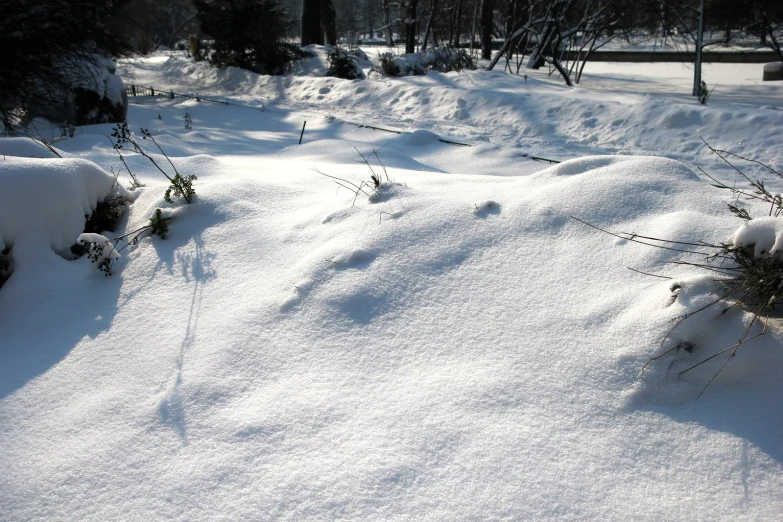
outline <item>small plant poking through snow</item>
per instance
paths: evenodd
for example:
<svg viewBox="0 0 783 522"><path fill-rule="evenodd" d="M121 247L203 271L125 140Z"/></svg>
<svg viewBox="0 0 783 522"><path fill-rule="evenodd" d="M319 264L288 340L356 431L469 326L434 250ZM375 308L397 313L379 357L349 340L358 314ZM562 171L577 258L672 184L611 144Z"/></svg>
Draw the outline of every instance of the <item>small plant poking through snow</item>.
<svg viewBox="0 0 783 522"><path fill-rule="evenodd" d="M364 180L357 184L349 180L330 175L315 169L314 170L318 173L333 180L339 186L345 188L354 193L354 205L359 194L364 194L372 202L383 200L383 194L388 187L398 184L391 179L385 166L381 160L377 150L373 149L372 153L375 157L378 163L378 167L374 168L365 155L361 153L358 149L353 148L361 158L363 163L367 166L370 172L370 181ZM375 171L379 166L383 173Z"/></svg>
<svg viewBox="0 0 783 522"><path fill-rule="evenodd" d="M474 208L473 213L478 217L484 218L491 214L500 214L500 205L497 201L489 200L479 204L474 204Z"/></svg>
<svg viewBox="0 0 783 522"><path fill-rule="evenodd" d="M716 180L701 169L714 183L715 187L729 191L735 196L733 202L728 204L729 211L744 222L725 243L715 244L704 242L684 242L645 236L624 232L610 232L576 218L580 222L621 239L698 257L695 261L684 259L671 261L672 264L692 266L706 270L715 275L716 287L705 304L673 319L674 324L661 342L662 347L681 324L688 319L707 310L719 310L719 318L737 307L750 312L751 318L745 326L737 342L678 371L678 375L683 375L712 360L724 356L723 361L696 398L701 396L736 354L741 346L766 333L771 313L783 303L783 199L780 194L770 192L762 180L750 178L731 161L738 160L751 163L764 169L767 173L783 179L783 174L763 163L712 147L705 142L708 148L737 172L740 177L750 185L750 189L731 187ZM675 356L682 352L698 352L698 346L685 340L649 359L642 368L643 372L652 363L669 355ZM749 210L740 206L742 199L761 203L767 211L767 217L753 218ZM679 299L682 288L680 283L675 282L670 287L673 303ZM671 371L676 359L673 357L658 385L662 384Z"/></svg>
<svg viewBox="0 0 783 522"><path fill-rule="evenodd" d="M98 269L105 273L106 277L111 274L111 266L114 260L119 258L119 254L115 248L115 243L111 240L102 235L98 234L84 233L79 236L78 244L88 246L88 252L87 254L90 261L97 264Z"/></svg>
<svg viewBox="0 0 783 522"><path fill-rule="evenodd" d="M127 122L115 126L111 135L117 140L113 147L119 151L120 149L127 150L125 147L128 143L133 146L133 152L140 154L149 160L171 183L164 196L165 201L169 203L173 203L173 199L181 197L189 204L193 202L196 194L192 182L198 178L194 175L190 175L184 176L179 173L171 160L154 138L148 129L140 129L142 140L152 142L158 150L165 158L175 173L173 177L168 174L156 161L150 154L145 151L136 138L134 133L129 131ZM130 169L124 161L123 162L130 173ZM123 158L121 152L119 157Z"/></svg>
<svg viewBox="0 0 783 522"><path fill-rule="evenodd" d="M186 130L191 130L192 128L192 114L189 109L187 109L184 118L185 125L184 125Z"/></svg>
<svg viewBox="0 0 783 522"><path fill-rule="evenodd" d="M702 80L700 84L698 96L698 100L702 105L706 105L708 100L711 95L714 88L711 90L708 89L706 82Z"/></svg>
<svg viewBox="0 0 783 522"><path fill-rule="evenodd" d="M100 234L94 233L82 233L78 239L78 244L86 246L88 250L87 255L91 262L97 264L98 269L102 271L107 276L111 275L111 270L113 262L120 257L120 252L129 246L137 244L142 234L148 231L153 235L157 235L163 239L167 239L168 231L168 222L172 217L165 217L160 209L157 209L150 219L150 224L126 234L110 239ZM124 242L124 246L117 248L119 244Z"/></svg>

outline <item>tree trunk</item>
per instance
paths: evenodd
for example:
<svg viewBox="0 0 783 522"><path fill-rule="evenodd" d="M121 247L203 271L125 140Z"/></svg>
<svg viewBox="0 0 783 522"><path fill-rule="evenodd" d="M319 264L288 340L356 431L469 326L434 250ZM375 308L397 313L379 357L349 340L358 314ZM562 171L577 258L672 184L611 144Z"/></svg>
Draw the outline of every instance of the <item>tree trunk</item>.
<svg viewBox="0 0 783 522"><path fill-rule="evenodd" d="M383 30L387 46L392 47L394 44L392 28L391 23L391 19L388 0L382 0L382 12L384 28Z"/></svg>
<svg viewBox="0 0 783 522"><path fill-rule="evenodd" d="M694 71L693 96L699 96L701 91L701 78L703 41L704 19L705 13L704 9L705 1L700 0L699 15L696 45L696 51Z"/></svg>
<svg viewBox="0 0 783 522"><path fill-rule="evenodd" d="M417 12L417 8L418 0L409 0L406 6L406 17L405 21L406 33L406 54L415 53L416 51L415 46L416 42Z"/></svg>
<svg viewBox="0 0 783 522"><path fill-rule="evenodd" d="M537 41L536 46L533 50L527 65L527 68L534 69L539 69L546 61L544 57L551 40L554 27L556 23L555 21L549 21L543 34L540 40Z"/></svg>
<svg viewBox="0 0 783 522"><path fill-rule="evenodd" d="M332 46L337 46L336 17L336 11L332 0L320 0L320 6L321 24L323 28L323 34L325 37L325 43ZM322 43L324 41L322 36Z"/></svg>
<svg viewBox="0 0 783 522"><path fill-rule="evenodd" d="M482 59L490 59L491 55L493 20L494 0L483 0L481 7L481 43Z"/></svg>
<svg viewBox="0 0 783 522"><path fill-rule="evenodd" d="M568 86L571 87L573 86L572 82L568 73L557 58L552 58L551 62L561 75Z"/></svg>
<svg viewBox="0 0 783 522"><path fill-rule="evenodd" d="M431 2L430 13L428 19L424 37L421 48L422 52L426 51L427 46L430 34L431 34L433 22L437 8L437 0L432 0Z"/></svg>
<svg viewBox="0 0 783 522"><path fill-rule="evenodd" d="M452 22L450 27L449 44L450 47L458 47L459 45L461 27L462 9L462 0L456 0L456 8L453 12Z"/></svg>
<svg viewBox="0 0 783 522"><path fill-rule="evenodd" d="M509 36L506 39L498 52L492 60L487 69L488 70L492 70L499 60L501 56L512 48L512 44L519 38L519 39L529 31L527 25L518 29L513 33Z"/></svg>
<svg viewBox="0 0 783 522"><path fill-rule="evenodd" d="M301 46L323 43L323 34L321 30L320 17L320 0L303 0L301 14L301 36L300 38Z"/></svg>

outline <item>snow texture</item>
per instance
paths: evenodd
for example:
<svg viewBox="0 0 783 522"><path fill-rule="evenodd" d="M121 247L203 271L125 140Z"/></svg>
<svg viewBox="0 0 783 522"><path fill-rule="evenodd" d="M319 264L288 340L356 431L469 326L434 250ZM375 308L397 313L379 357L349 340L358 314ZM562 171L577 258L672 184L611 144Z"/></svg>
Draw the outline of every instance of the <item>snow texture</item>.
<svg viewBox="0 0 783 522"><path fill-rule="evenodd" d="M603 234L571 216L605 229L688 242L733 240L772 249L778 239L777 224L758 219L741 227L725 207L732 195L695 172L698 165L727 184L737 180L698 140L778 164L779 115L760 86L756 101L731 101L757 86L729 84L704 107L687 95L673 96L660 69L645 84L654 94L630 94L612 74L592 77L599 87L566 88L532 71L528 79L498 71L359 81L310 76L266 77L191 62L173 53L120 62L120 72L132 82L266 105L266 110L161 98L134 98L129 111L130 128L148 128L183 175L196 174L197 203L168 205L162 199L168 183L146 159L129 153L126 160L144 185L119 233L145 227L157 207L171 217L169 239L145 236L122 252L106 278L85 258L67 261L51 252L78 239L85 215L112 187L107 171L123 167L106 140L110 125L89 126L57 146L76 160L6 158L0 165L0 223L5 243L34 245L42 255L25 259L0 290L0 521L434 520L777 520L783 511L783 429L780 324L742 348L698 401L693 401L717 368L709 363L681 376L676 372L735 343L751 318L740 308L696 314L671 332L673 322L710 302L716 275L669 262L695 258ZM374 202L350 189L374 175L387 182ZM649 359L685 341L691 350L679 350L639 371ZM193 114L192 130L182 127L186 109ZM473 145L463 148L439 141L440 137ZM402 131L395 135L356 124ZM554 166L533 156L565 161Z"/></svg>
<svg viewBox="0 0 783 522"><path fill-rule="evenodd" d="M53 153L41 143L30 138L24 137L9 137L0 140L0 155L5 156L9 156L31 158L53 158L57 156Z"/></svg>

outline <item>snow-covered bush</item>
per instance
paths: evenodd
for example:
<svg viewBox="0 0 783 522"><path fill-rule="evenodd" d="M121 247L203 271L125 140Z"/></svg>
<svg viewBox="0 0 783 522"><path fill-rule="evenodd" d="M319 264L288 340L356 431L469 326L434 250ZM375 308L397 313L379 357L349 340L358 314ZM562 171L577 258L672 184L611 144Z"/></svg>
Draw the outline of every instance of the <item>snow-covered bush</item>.
<svg viewBox="0 0 783 522"><path fill-rule="evenodd" d="M350 80L357 79L365 79L365 75L359 63L359 57L350 51L336 47L329 47L327 51L328 69L325 75Z"/></svg>
<svg viewBox="0 0 783 522"><path fill-rule="evenodd" d="M106 121L121 121L124 117L124 110L119 115L115 106L123 102L121 95L124 90L110 63L103 57L120 55L129 48L100 21L109 19L116 8L111 2L86 2L78 0L36 0L4 3L0 20L0 71L4 72L0 84L0 118L8 131L34 117L41 116L59 123L65 120L78 124ZM76 100L75 89L98 93L98 101L92 98Z"/></svg>
<svg viewBox="0 0 783 522"><path fill-rule="evenodd" d="M405 76L412 75L424 75L433 70L443 73L454 71L471 70L476 68L475 61L465 49L437 48L423 53L414 53L397 56L381 56L381 66L385 75Z"/></svg>
<svg viewBox="0 0 783 522"><path fill-rule="evenodd" d="M709 270L711 285L709 297L678 318L664 340L665 343L683 322L702 312L713 310L722 316L732 309L741 308L749 312L751 317L737 342L709 356L701 355L698 361L677 372L682 375L720 356L726 357L710 379L707 386L720 374L726 365L744 344L766 332L770 316L777 306L783 304L783 196L768 190L762 180L751 178L733 164L734 160L746 161L783 180L783 174L768 166L755 160L750 160L726 151L707 146L729 165L750 185L749 189L726 185L715 180L715 186L733 193L733 202L727 204L730 212L744 222L725 243L715 244L704 242L683 242L625 234L625 239L698 256L695 262L689 258L675 262ZM649 360L645 366L667 355L698 350L697 343L685 338ZM739 206L742 200L760 205L767 216L753 219L749 208ZM680 299L683 285L676 281L671 287L673 301ZM672 369L673 360L663 378Z"/></svg>
<svg viewBox="0 0 783 522"><path fill-rule="evenodd" d="M82 159L62 158L37 159L32 158L7 157L0 164L0 252L4 252L1 271L6 272L11 268L33 262L36 257L48 255L53 251L66 258L71 257L70 249L84 229L88 218L101 202L113 197L131 200L133 195L117 184L115 178L93 163Z"/></svg>
<svg viewBox="0 0 783 522"><path fill-rule="evenodd" d="M74 133L71 129L73 125L81 125L122 122L126 118L128 101L123 81L116 73L116 62L98 55L90 57L69 57L61 59L53 68L61 70L60 85L51 85L51 91L40 91L36 96L32 95L25 101L24 110L16 112L16 117L9 121L9 127L13 129L26 126L33 118L42 118L59 124L68 133Z"/></svg>
<svg viewBox="0 0 783 522"><path fill-rule="evenodd" d="M380 65L383 76L399 76L401 72L399 65L394 61L395 55L390 52L385 53L381 53L379 57L380 61Z"/></svg>
<svg viewBox="0 0 783 522"><path fill-rule="evenodd" d="M111 275L111 270L113 262L120 257L120 252L129 246L136 245L143 234L148 231L153 235L157 235L163 239L167 239L168 229L168 222L172 217L164 216L161 209L157 209L149 220L150 224L123 235L110 239L101 234L85 232L78 237L78 245L86 249L88 257L92 263L96 264L99 270L107 276ZM120 243L124 243L122 247L118 247Z"/></svg>
<svg viewBox="0 0 783 522"><path fill-rule="evenodd" d="M116 63L108 59L96 59L95 63L87 65L78 75L74 76L73 107L72 111L65 110L63 117L54 121L67 121L79 125L122 122L126 119L128 100L123 81L116 73Z"/></svg>

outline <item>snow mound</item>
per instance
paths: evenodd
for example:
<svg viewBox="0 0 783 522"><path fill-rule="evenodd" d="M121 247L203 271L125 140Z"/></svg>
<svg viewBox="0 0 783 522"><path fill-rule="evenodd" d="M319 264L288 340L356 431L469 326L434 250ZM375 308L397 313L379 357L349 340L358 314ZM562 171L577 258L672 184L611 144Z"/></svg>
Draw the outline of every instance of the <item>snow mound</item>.
<svg viewBox="0 0 783 522"><path fill-rule="evenodd" d="M699 181L698 176L689 168L679 161L656 157L632 156L588 156L563 162L545 171L558 176L568 176L584 174L590 171L613 167L617 167L625 169L630 173L636 174L649 171L655 175Z"/></svg>
<svg viewBox="0 0 783 522"><path fill-rule="evenodd" d="M23 137L10 137L0 139L0 155L6 156L30 158L52 158L56 156L43 145L31 138Z"/></svg>
<svg viewBox="0 0 783 522"><path fill-rule="evenodd" d="M63 159L7 158L0 165L0 250L13 246L14 259L19 263L24 263L25 256L35 255L43 249L52 249L57 252L65 252L76 242L85 225L85 218L95 209L97 204L114 190L127 194L124 188L115 185L114 178L92 162L80 159Z"/></svg>
<svg viewBox="0 0 783 522"><path fill-rule="evenodd" d="M422 129L416 130L408 136L406 141L408 146L422 146L434 144L439 142L440 138L438 135L430 131Z"/></svg>

